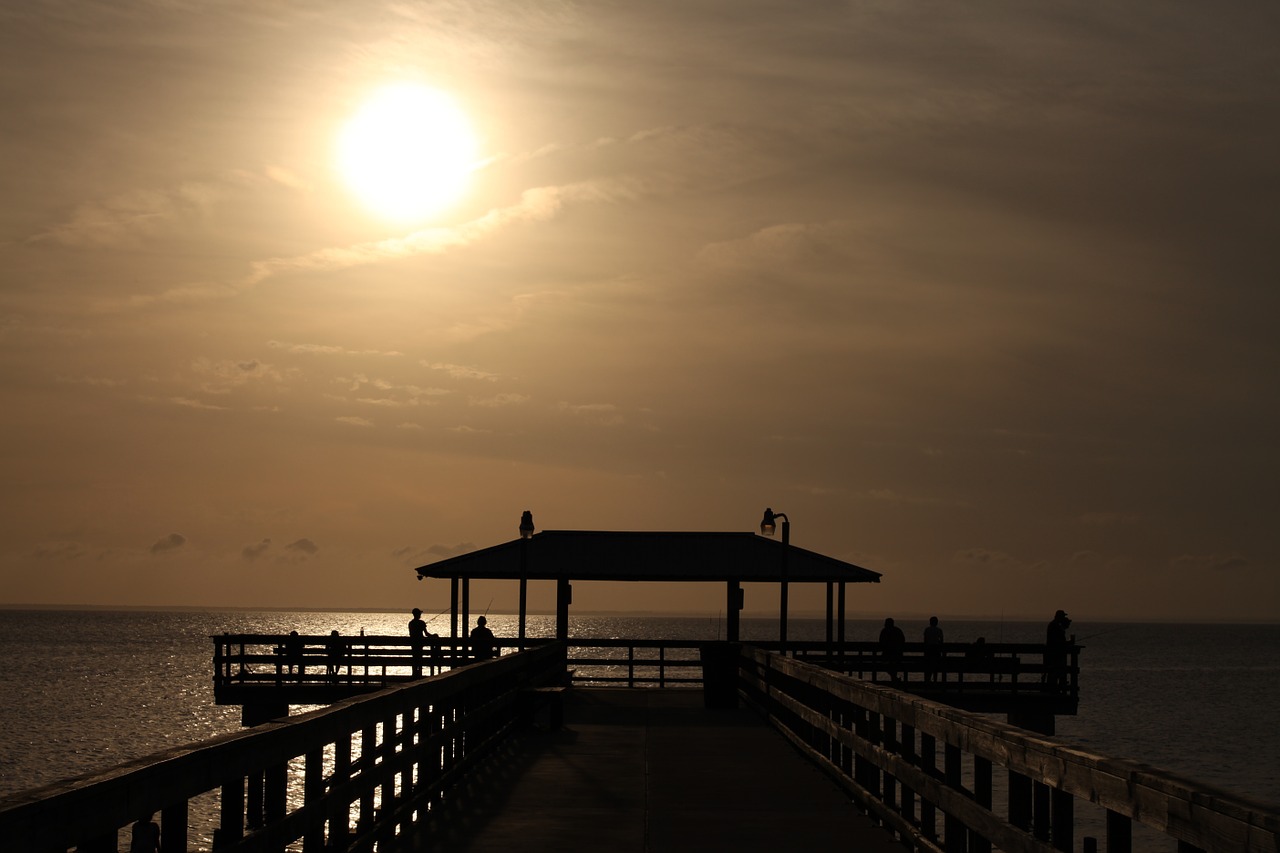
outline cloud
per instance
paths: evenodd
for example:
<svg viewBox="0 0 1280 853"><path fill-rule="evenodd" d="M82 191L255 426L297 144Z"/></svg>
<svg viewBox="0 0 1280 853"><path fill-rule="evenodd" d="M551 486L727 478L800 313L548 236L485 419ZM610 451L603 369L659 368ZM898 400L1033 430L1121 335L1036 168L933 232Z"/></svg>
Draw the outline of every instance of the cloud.
<svg viewBox="0 0 1280 853"><path fill-rule="evenodd" d="M252 561L263 555L271 547L271 539L265 538L255 545L248 545L243 548L241 554L243 559L247 561Z"/></svg>
<svg viewBox="0 0 1280 853"><path fill-rule="evenodd" d="M1250 561L1241 555L1233 553L1224 555L1215 554L1207 555L1184 555L1174 558L1169 565L1172 570L1186 570L1198 572L1208 571L1215 572L1239 571L1250 567Z"/></svg>
<svg viewBox="0 0 1280 853"><path fill-rule="evenodd" d="M980 566L987 566L1010 565L1016 562L1012 556L1004 552L983 548L971 548L959 550L953 553L953 561Z"/></svg>
<svg viewBox="0 0 1280 853"><path fill-rule="evenodd" d="M318 545L308 538L301 538L285 546L285 550L309 556L316 554L319 549Z"/></svg>
<svg viewBox="0 0 1280 853"><path fill-rule="evenodd" d="M636 196L638 189L629 182L614 180L532 188L522 192L518 202L506 207L493 209L472 221L455 226L423 229L401 237L322 249L302 255L268 258L251 263L249 272L237 281L210 283L195 283L172 288L158 295L138 295L130 300L133 305L141 306L156 302L180 302L234 296L273 278L303 273L324 273L423 255L441 254L471 245L502 229L523 223L543 221L553 218L568 204L612 201Z"/></svg>
<svg viewBox="0 0 1280 853"><path fill-rule="evenodd" d="M396 351L385 351L370 349L361 350L326 344L284 342L272 339L267 342L267 346L276 349L281 349L291 353L349 355L364 355L394 357L403 354Z"/></svg>
<svg viewBox="0 0 1280 853"><path fill-rule="evenodd" d="M187 540L185 536L177 533L171 533L151 545L149 550L151 554L156 555L176 550L181 548L186 544Z"/></svg>
<svg viewBox="0 0 1280 853"><path fill-rule="evenodd" d="M55 541L39 545L29 553L32 558L38 560L67 561L78 559L88 553L81 543L73 541Z"/></svg>
<svg viewBox="0 0 1280 853"><path fill-rule="evenodd" d="M224 187L215 184L190 182L166 190L133 190L103 201L83 204L74 211L69 220L27 239L29 243L52 242L75 248L98 248L135 242L141 238L152 236L173 220L192 217L213 205L224 194Z"/></svg>
<svg viewBox="0 0 1280 853"><path fill-rule="evenodd" d="M375 422L358 416L339 416L334 419L338 422L360 427L375 427Z"/></svg>
<svg viewBox="0 0 1280 853"><path fill-rule="evenodd" d="M491 408L498 408L526 403L530 400L530 396L517 393L502 393L489 397L483 398L473 397L469 399L469 404L473 406Z"/></svg>
<svg viewBox="0 0 1280 853"><path fill-rule="evenodd" d="M562 411L574 416L582 418L603 426L614 426L622 424L625 419L615 404L603 403L571 404L563 401L557 407Z"/></svg>
<svg viewBox="0 0 1280 853"><path fill-rule="evenodd" d="M475 551L477 547L473 542L462 542L455 545L434 544L425 548L407 546L393 550L391 555L409 566L418 566L466 553Z"/></svg>
<svg viewBox="0 0 1280 853"><path fill-rule="evenodd" d="M496 374L473 367L461 365L422 360L419 364L430 369L445 372L452 377L462 379L474 379L486 381L497 381L500 377Z"/></svg>
<svg viewBox="0 0 1280 853"><path fill-rule="evenodd" d="M216 361L201 356L192 363L192 371L206 378L200 388L207 393L222 394L228 393L233 389L255 381L281 382L284 378L280 371L273 366L256 360L233 360L227 359Z"/></svg>
<svg viewBox="0 0 1280 853"><path fill-rule="evenodd" d="M210 404L197 400L189 398L176 396L168 398L168 402L180 406L200 410L223 411L227 409L227 407Z"/></svg>

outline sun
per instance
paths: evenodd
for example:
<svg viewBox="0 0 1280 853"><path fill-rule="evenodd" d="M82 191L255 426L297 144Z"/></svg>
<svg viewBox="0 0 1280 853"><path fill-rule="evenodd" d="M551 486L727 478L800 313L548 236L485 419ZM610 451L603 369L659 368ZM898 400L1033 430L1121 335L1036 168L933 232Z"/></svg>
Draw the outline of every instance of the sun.
<svg viewBox="0 0 1280 853"><path fill-rule="evenodd" d="M385 87L372 95L344 126L338 143L338 168L344 181L374 214L399 222L421 221L439 213L462 197L477 162L476 141L466 116L449 95L411 83Z"/></svg>

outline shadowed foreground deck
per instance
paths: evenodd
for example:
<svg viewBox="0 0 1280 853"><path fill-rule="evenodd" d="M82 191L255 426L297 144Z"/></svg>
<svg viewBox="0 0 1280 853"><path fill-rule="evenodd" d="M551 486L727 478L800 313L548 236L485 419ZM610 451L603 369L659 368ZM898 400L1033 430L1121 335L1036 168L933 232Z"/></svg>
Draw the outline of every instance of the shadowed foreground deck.
<svg viewBox="0 0 1280 853"><path fill-rule="evenodd" d="M470 793L470 807L450 821L437 849L511 853L522 851L764 851L834 849L870 853L902 853L887 833L857 811L834 781L808 762L780 735L750 710L706 710L700 690L575 688L566 693L564 729L525 736L483 780L489 789Z"/></svg>

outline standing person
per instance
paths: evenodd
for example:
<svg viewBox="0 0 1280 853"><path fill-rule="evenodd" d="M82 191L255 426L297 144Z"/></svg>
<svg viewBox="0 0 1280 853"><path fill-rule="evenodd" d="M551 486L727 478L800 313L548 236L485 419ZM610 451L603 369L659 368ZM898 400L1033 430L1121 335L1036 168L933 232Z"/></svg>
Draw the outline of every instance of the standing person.
<svg viewBox="0 0 1280 853"><path fill-rule="evenodd" d="M475 661L487 660L497 656L498 650L495 637L491 631L486 625L487 620L485 616L479 616L477 620L477 627L470 632L469 642Z"/></svg>
<svg viewBox="0 0 1280 853"><path fill-rule="evenodd" d="M422 668L421 662L424 643L429 639L437 636L427 631L426 623L422 618L422 609L414 607L412 611L413 618L408 624L408 630L412 645L413 663L413 677L420 677ZM434 675L434 664L432 667Z"/></svg>
<svg viewBox="0 0 1280 853"><path fill-rule="evenodd" d="M160 849L160 827L154 819L154 812L136 821L132 827L130 853L157 853Z"/></svg>
<svg viewBox="0 0 1280 853"><path fill-rule="evenodd" d="M1066 631L1072 623L1064 610L1057 610L1054 619L1048 624L1046 634L1046 647L1044 655L1044 662L1046 669L1044 680L1054 688L1062 688L1066 686L1067 678L1067 649L1068 643Z"/></svg>
<svg viewBox="0 0 1280 853"><path fill-rule="evenodd" d="M296 669L299 680L302 680L305 673L304 652L304 643L297 630L292 630L286 640L285 645L286 660L289 675L293 675Z"/></svg>
<svg viewBox="0 0 1280 853"><path fill-rule="evenodd" d="M341 667L344 649L342 640L339 631L335 629L331 633L326 643L327 663L327 674L331 682L335 681Z"/></svg>
<svg viewBox="0 0 1280 853"><path fill-rule="evenodd" d="M904 632L895 625L893 618L886 618L879 636L882 657L892 683L900 682L899 675L902 671L903 657L906 641Z"/></svg>
<svg viewBox="0 0 1280 853"><path fill-rule="evenodd" d="M923 634L925 666L924 680L928 683L937 682L942 668L943 648L944 637L943 632L939 625L938 617L932 616L929 621L929 625L924 629ZM945 673L941 678L945 683Z"/></svg>

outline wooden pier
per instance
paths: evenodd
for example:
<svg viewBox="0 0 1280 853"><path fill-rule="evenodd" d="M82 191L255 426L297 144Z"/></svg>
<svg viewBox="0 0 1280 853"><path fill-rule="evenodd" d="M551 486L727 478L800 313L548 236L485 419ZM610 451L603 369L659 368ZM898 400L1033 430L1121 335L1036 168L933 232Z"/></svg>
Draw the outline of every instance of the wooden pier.
<svg viewBox="0 0 1280 853"><path fill-rule="evenodd" d="M0 837L12 851L115 851L128 826L144 814L159 813L165 853L209 849L189 831L191 802L212 793L218 803L217 851L280 851L299 841L303 852L483 849L486 843L519 850L512 839L558 839L536 849L672 849L677 836L715 822L720 834L706 833L700 850L752 849L753 819L770 814L791 831L794 850L806 836L846 830L859 838L890 839L905 850L957 853L1074 851L1081 845L1076 816L1085 806L1105 812L1105 853L1129 853L1134 823L1153 827L1182 853L1273 853L1280 848L1280 812L1137 763L1090 754L1044 735L750 645L725 644L706 670L705 690L634 688L631 701L607 703L592 687L563 687L568 676L566 646L552 643L339 701L332 706L0 800ZM553 809L551 779L580 781ZM584 828L599 818L613 834L596 844ZM639 740L646 742L648 782L636 777ZM837 792L790 797L791 791L818 791L815 773ZM758 806L733 810L735 785L744 798ZM816 796L841 807L814 809Z"/></svg>

